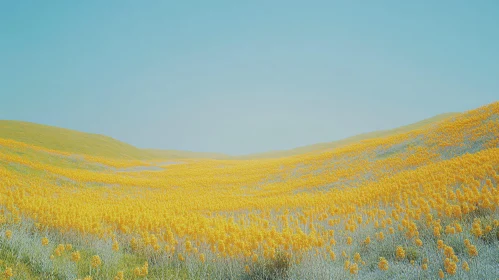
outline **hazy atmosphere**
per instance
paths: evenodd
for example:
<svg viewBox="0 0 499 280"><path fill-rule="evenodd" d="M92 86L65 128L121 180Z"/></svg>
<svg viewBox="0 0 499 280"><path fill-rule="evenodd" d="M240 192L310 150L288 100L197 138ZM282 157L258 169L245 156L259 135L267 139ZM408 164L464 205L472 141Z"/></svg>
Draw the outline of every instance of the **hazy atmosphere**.
<svg viewBox="0 0 499 280"><path fill-rule="evenodd" d="M298 280L499 279L499 1L240 1L36 0L0 1L0 280Z"/></svg>
<svg viewBox="0 0 499 280"><path fill-rule="evenodd" d="M499 22L497 1L383 1L379 2L331 1L310 2L292 1L252 1L245 3L238 1L146 1L1 1L0 6L0 119L23 120L107 135L139 147L242 154L294 147L339 139L364 132L397 127L442 113L466 111L498 99L499 85Z"/></svg>

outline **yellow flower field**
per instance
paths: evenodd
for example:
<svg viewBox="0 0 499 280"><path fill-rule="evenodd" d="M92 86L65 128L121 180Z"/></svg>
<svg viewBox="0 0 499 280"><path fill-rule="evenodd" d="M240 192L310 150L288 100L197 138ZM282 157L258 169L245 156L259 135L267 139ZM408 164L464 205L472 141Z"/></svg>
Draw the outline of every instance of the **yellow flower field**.
<svg viewBox="0 0 499 280"><path fill-rule="evenodd" d="M0 269L3 277L9 279L352 279L360 278L377 279L439 279L496 279L499 273L499 104L497 102L424 128L388 137L366 140L335 149L283 158L250 160L185 159L167 163L159 161L131 161L72 154L17 142L9 139L0 139Z"/></svg>

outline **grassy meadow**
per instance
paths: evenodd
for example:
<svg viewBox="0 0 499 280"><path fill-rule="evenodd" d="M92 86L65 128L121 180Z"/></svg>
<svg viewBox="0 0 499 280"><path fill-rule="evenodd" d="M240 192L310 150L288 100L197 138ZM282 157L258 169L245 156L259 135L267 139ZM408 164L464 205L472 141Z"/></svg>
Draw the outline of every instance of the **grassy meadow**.
<svg viewBox="0 0 499 280"><path fill-rule="evenodd" d="M0 120L0 277L7 279L326 279L499 279L499 101L467 112L447 114L399 129L368 134L336 142L309 146L294 150L240 157L216 154L140 149L108 137L35 124Z"/></svg>

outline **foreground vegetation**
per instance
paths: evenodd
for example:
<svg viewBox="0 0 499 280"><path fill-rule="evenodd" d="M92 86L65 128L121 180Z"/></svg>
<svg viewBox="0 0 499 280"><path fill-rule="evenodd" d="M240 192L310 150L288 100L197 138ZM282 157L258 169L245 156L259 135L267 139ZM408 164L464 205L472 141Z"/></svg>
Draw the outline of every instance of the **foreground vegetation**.
<svg viewBox="0 0 499 280"><path fill-rule="evenodd" d="M82 155L7 139L0 139L0 271L5 278L20 279L329 279L367 278L372 279L426 279L443 278L496 279L499 272L499 102L448 118L436 124L385 137L361 141L330 150L274 159L243 160L185 159L167 162L115 159L86 154Z"/></svg>

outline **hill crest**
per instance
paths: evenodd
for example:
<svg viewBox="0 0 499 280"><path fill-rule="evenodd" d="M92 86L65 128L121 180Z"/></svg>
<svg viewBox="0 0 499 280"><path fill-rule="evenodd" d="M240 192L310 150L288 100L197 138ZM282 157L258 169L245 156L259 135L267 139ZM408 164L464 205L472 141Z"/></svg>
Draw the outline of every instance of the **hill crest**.
<svg viewBox="0 0 499 280"><path fill-rule="evenodd" d="M305 153L317 152L336 148L360 141L370 139L403 133L437 123L446 119L459 115L461 113L445 113L408 125L388 130L384 130L365 133L335 141L319 143L286 150L271 151L240 156L232 156L221 153L198 152L174 150L148 149L142 149L102 134L88 133L70 129L24 121L0 120L0 138L8 139L32 145L59 151L85 155L121 159L139 160L200 158L223 159L252 159L277 158L297 155Z"/></svg>

